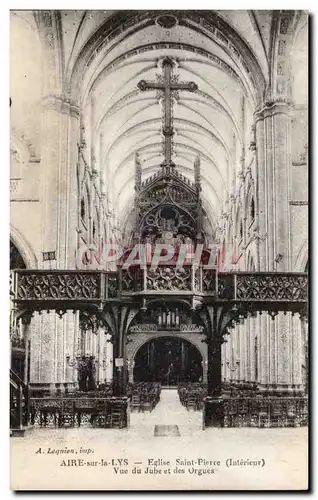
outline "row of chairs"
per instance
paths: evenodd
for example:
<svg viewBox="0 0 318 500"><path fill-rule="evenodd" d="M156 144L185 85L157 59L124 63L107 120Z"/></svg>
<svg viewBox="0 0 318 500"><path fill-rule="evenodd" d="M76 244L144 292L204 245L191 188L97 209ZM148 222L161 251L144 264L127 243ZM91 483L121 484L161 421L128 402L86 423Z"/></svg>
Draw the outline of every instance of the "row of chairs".
<svg viewBox="0 0 318 500"><path fill-rule="evenodd" d="M224 427L298 427L307 425L308 405L307 399L302 397L294 397L281 399L276 397L272 397L260 396L262 397L236 398L224 399Z"/></svg>
<svg viewBox="0 0 318 500"><path fill-rule="evenodd" d="M207 389L206 385L199 383L189 383L187 384L182 384L178 386L178 392L181 404L186 407L188 411L190 410L199 411L203 409L203 401L207 394Z"/></svg>
<svg viewBox="0 0 318 500"><path fill-rule="evenodd" d="M156 406L160 399L161 385L160 383L143 382L132 385L131 384L128 388L127 394L130 400L130 407L131 411L136 412L143 412L147 411L151 412Z"/></svg>
<svg viewBox="0 0 318 500"><path fill-rule="evenodd" d="M78 399L65 399L57 398L55 399L43 399L40 401L33 401L31 405L31 423L40 425L42 427L71 427L82 426L110 428L122 428L127 426L127 400L113 398L101 399L92 398Z"/></svg>

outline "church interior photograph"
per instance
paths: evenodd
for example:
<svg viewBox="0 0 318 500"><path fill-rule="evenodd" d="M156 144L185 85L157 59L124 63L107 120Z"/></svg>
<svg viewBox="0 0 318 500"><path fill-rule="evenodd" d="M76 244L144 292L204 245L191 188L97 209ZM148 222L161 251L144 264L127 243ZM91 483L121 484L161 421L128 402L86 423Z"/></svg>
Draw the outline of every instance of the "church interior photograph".
<svg viewBox="0 0 318 500"><path fill-rule="evenodd" d="M181 436L194 431L204 439L213 432L258 432L303 436L308 424L308 12L297 10L24 10L10 11L10 429L11 441L22 448L31 436L76 432L115 436L139 436L149 428L149 436Z"/></svg>

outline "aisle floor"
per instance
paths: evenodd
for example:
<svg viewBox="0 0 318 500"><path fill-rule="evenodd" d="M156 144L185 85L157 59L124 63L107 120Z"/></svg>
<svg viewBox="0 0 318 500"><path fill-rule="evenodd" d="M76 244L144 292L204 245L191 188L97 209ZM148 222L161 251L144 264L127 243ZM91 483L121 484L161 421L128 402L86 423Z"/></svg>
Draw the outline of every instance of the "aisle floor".
<svg viewBox="0 0 318 500"><path fill-rule="evenodd" d="M191 435L195 432L202 430L202 411L188 411L181 403L176 389L162 389L160 396L160 400L152 412L132 412L130 415L130 426L131 430L136 431L143 434L144 436L153 434L154 426L157 425L177 425L182 436Z"/></svg>

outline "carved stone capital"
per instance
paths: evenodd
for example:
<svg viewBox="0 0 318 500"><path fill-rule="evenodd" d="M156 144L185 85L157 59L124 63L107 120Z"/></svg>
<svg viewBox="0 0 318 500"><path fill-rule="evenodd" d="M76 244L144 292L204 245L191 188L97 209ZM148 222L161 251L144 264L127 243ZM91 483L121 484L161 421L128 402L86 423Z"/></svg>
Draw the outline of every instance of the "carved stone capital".
<svg viewBox="0 0 318 500"><path fill-rule="evenodd" d="M256 143L255 141L251 141L249 145L249 150L253 152L256 151Z"/></svg>
<svg viewBox="0 0 318 500"><path fill-rule="evenodd" d="M279 99L265 101L254 113L255 121L256 122L262 119L270 117L278 113L281 113L289 115L292 112L293 104L291 100L287 98L277 98Z"/></svg>
<svg viewBox="0 0 318 500"><path fill-rule="evenodd" d="M54 94L45 96L42 100L42 104L43 108L58 111L58 112L79 118L80 114L80 110L79 105L70 99L60 95L52 95Z"/></svg>

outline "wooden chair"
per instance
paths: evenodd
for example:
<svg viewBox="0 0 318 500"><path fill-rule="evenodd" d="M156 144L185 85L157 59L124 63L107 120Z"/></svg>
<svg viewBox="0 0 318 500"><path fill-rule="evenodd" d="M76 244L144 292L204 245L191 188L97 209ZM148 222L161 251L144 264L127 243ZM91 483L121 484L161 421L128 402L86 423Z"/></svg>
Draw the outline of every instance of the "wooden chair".
<svg viewBox="0 0 318 500"><path fill-rule="evenodd" d="M58 426L61 427L74 427L75 423L75 418L74 403L72 400L64 399L62 403L61 407L58 412Z"/></svg>

